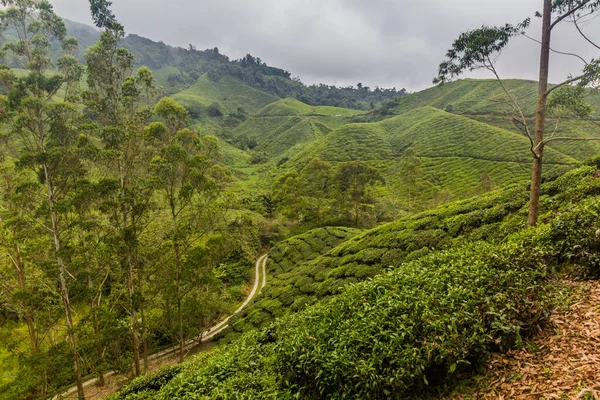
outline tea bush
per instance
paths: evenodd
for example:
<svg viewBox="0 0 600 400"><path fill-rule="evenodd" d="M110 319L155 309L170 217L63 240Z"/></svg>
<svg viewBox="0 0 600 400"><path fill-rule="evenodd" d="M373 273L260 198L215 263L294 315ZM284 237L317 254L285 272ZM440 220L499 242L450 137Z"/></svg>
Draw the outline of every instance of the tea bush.
<svg viewBox="0 0 600 400"><path fill-rule="evenodd" d="M286 314L264 329L251 331L227 346L221 346L186 365L183 371L158 388L137 380L132 386L138 388L115 395L113 399L311 398L402 398L418 388L455 376L458 371L478 364L494 351L505 350L521 343L524 335L537 330L549 313L543 292L547 278L564 266L586 277L600 276L600 241L596 233L600 224L600 198L594 192L598 180L593 177L594 168L584 167L545 185L543 200L543 219L537 228L521 229L527 210L517 207L522 191L505 191L469 202L460 202L417 216L410 217L363 234L341 245L309 263L337 258L337 263L320 264L331 269L309 269L300 286L317 285L316 295L297 294L286 299L295 314ZM455 223L459 214L466 215L463 234L455 238L445 237L444 249L427 249L408 262L406 249L395 254L404 260L392 268L359 263L357 254L380 243L392 246L405 240L406 230L419 226L423 231L442 230L450 218ZM471 230L470 221L484 221L486 212L495 215L511 212L501 219L497 217L486 241L476 240L485 224ZM380 275L359 283L356 272L363 268L379 268ZM254 309L247 319L272 320L271 315L261 309ZM295 270L281 274L292 281ZM506 200L500 208L493 198ZM274 302L268 302L266 308L276 308ZM317 297L330 296L316 304ZM571 190L572 199L563 195ZM474 211L485 209L483 214Z"/></svg>

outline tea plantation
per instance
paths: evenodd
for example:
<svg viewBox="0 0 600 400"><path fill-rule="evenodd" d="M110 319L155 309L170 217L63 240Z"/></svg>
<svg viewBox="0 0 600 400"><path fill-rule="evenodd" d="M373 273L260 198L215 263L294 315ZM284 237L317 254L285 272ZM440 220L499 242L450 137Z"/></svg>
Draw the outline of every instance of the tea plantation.
<svg viewBox="0 0 600 400"><path fill-rule="evenodd" d="M521 185L479 198L450 204L435 210L412 216L359 235L305 264L305 274L296 279L313 278L314 295L323 299L328 293L318 291L319 283L329 279L346 279L345 284L362 280L297 313L284 316L265 328L248 332L238 340L201 355L189 363L137 381L112 399L295 398L405 398L477 365L492 352L505 350L521 343L527 335L544 323L550 294L545 285L558 270L589 277L600 276L599 242L595 233L600 220L600 181L594 176L599 165L593 162L562 175L547 176L543 187L541 223L536 228L524 229L527 188ZM288 267L276 266L270 274L287 273Z"/></svg>
<svg viewBox="0 0 600 400"><path fill-rule="evenodd" d="M436 188L447 188L457 199L470 196L479 183L482 175L488 175L499 187L526 181L530 175L531 154L529 141L522 135L465 117L446 112L433 107L422 107L376 123L347 124L307 146L289 161L281 166L281 171L292 168L299 170L316 157L334 164L354 160L365 161L383 171L387 183L393 185L400 177L396 172L405 152L410 149L420 160L424 173L423 181L429 182L427 191L431 192ZM572 157L548 147L545 154L546 170L550 171L560 166L576 165L583 152L577 152L576 157Z"/></svg>
<svg viewBox="0 0 600 400"><path fill-rule="evenodd" d="M304 308L307 303L316 301L315 297L307 293L306 283L308 279L303 279L303 266L340 244L362 232L356 229L343 227L326 227L312 230L304 234L295 236L276 245L269 251L269 260L267 267L268 285L251 305L233 317L230 324L233 331L227 338L229 340L238 335L234 334L271 323L275 317Z"/></svg>

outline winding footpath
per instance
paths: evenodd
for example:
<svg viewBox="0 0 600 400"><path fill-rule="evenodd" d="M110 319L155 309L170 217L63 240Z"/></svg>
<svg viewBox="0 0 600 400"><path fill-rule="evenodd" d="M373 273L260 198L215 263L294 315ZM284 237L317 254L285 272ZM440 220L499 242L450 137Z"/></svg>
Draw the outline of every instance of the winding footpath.
<svg viewBox="0 0 600 400"><path fill-rule="evenodd" d="M244 309L254 298L257 294L261 293L262 289L266 286L266 266L268 259L268 255L266 254L258 258L255 267L255 274L254 283L251 292L243 303L229 316L203 333L200 339L192 339L185 342L184 351L187 351L186 355L195 347L200 343L209 341L215 336L229 327L228 323L230 319ZM179 348L178 344L177 346L153 354L148 357L149 360L153 360L167 357L176 354ZM63 393L53 397L52 400L67 399L76 396L77 387L76 386ZM98 382L98 378L94 378L83 383L84 389ZM105 378L117 374L113 370L105 374Z"/></svg>

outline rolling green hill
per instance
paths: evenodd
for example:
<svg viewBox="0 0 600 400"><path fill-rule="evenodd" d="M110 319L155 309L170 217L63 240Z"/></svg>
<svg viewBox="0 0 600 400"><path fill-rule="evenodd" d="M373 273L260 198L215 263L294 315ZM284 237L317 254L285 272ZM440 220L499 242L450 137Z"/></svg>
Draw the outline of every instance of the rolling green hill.
<svg viewBox="0 0 600 400"><path fill-rule="evenodd" d="M528 140L521 135L462 116L450 113L431 107L422 107L376 123L354 124L345 125L307 147L282 167L300 169L315 157L334 163L356 160L365 161L383 170L388 182L397 181L397 166L406 150L411 149L420 160L428 182L434 187L449 188L456 197L470 196L479 183L482 175L487 174L497 184L502 186L528 179L531 159ZM578 160L553 149L548 149L545 157L547 169L551 170L557 166L577 164Z"/></svg>
<svg viewBox="0 0 600 400"><path fill-rule="evenodd" d="M401 114L420 107L429 106L459 114L498 114L503 115L513 113L513 107L508 97L496 80L492 79L462 79L439 86L434 86L428 89L399 98L394 101L389 109L392 114ZM532 81L513 79L505 79L504 84L521 106L526 115L531 115L535 113L538 85L536 81ZM600 109L600 98L590 94L587 99L594 109Z"/></svg>
<svg viewBox="0 0 600 400"><path fill-rule="evenodd" d="M216 82L209 79L207 74L203 74L191 87L172 96L177 101L189 110L201 112L215 102L219 104L223 112L229 114L237 111L238 108L242 108L249 112L253 113L268 104L278 100L277 96L262 91L247 85L232 77L226 76L222 77Z"/></svg>
<svg viewBox="0 0 600 400"><path fill-rule="evenodd" d="M567 120L559 121L558 128L556 132L556 137L579 137L600 138L600 121L596 120ZM583 160L592 157L600 152L600 141L555 141L548 143L547 147L557 150L562 153L578 160ZM487 124L511 131L516 131L511 121L507 116L493 115L464 115L470 118ZM546 126L547 132L553 132L556 127L555 121L549 121Z"/></svg>
<svg viewBox="0 0 600 400"><path fill-rule="evenodd" d="M404 97L396 101L396 105L391 109L394 114L400 114L420 107L429 106L444 110L448 109L457 114L482 114L491 113L504 114L512 112L512 106L508 104L506 95L496 80L490 79L483 80L463 79L427 89ZM520 80L506 80L505 85L518 101L524 103L524 113L533 115L537 94L537 82Z"/></svg>
<svg viewBox="0 0 600 400"><path fill-rule="evenodd" d="M239 137L243 135L255 143L255 150L265 152L269 157L292 156L308 144L328 134L333 130L349 122L351 118L359 113L359 111L335 107L329 107L323 106L313 107L294 99L287 98L272 103L264 107L233 130L233 135Z"/></svg>

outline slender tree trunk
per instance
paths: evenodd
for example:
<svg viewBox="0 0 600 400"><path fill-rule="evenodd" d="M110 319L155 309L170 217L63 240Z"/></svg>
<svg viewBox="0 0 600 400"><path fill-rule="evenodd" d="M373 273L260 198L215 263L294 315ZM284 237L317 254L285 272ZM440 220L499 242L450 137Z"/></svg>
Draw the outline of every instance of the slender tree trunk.
<svg viewBox="0 0 600 400"><path fill-rule="evenodd" d="M128 170L126 164L119 161L118 167L120 176L121 186L119 195L122 209L123 219L123 239L125 244L127 276L127 286L130 299L131 313L131 326L133 346L134 366L134 376L138 376L141 374L140 351L139 327L137 319L137 306L135 286L135 278L134 251L130 230L134 227L130 227L129 220L128 206L125 203L126 191L128 187Z"/></svg>
<svg viewBox="0 0 600 400"><path fill-rule="evenodd" d="M144 373L146 373L148 369L148 349L147 334L145 312L145 304L143 300L142 285L142 275L143 277L142 269L140 265L138 265L138 272L137 276L138 282L138 290L140 294L142 301L139 306L140 306L141 327L140 332L143 362L144 368Z"/></svg>
<svg viewBox="0 0 600 400"><path fill-rule="evenodd" d="M90 312L92 319L92 325L94 332L94 344L96 356L95 367L99 386L105 386L103 361L103 357L101 345L99 340L100 336L98 321L97 307L99 306L99 299L97 303L96 296L93 296L90 302ZM94 288L92 277L92 266L98 266L94 256L87 260L89 270L88 287L91 294ZM81 236L82 244L85 253L88 254L85 232L82 232ZM98 290L102 290L100 286ZM93 257L94 262L91 261Z"/></svg>
<svg viewBox="0 0 600 400"><path fill-rule="evenodd" d="M12 258L16 269L18 283L21 290L26 290L26 280L25 267L21 257L20 248L16 242L13 247L14 254ZM32 354L37 355L39 351L39 346L37 337L37 333L33 317L28 307L24 307L24 317L28 328L28 332L32 349Z"/></svg>
<svg viewBox="0 0 600 400"><path fill-rule="evenodd" d="M92 312L92 321L95 339L95 346L97 362L97 374L98 382L99 386L105 386L104 371L104 367L102 350L101 345L98 338L100 334L99 329L97 311L95 306Z"/></svg>
<svg viewBox="0 0 600 400"><path fill-rule="evenodd" d="M173 245L175 254L176 270L177 301L178 327L179 349L179 361L180 363L184 361L184 342L183 329L182 306L181 283L181 257L178 239L178 231L177 216L173 208L172 213L174 234L173 241Z"/></svg>
<svg viewBox="0 0 600 400"><path fill-rule="evenodd" d="M539 82L534 141L535 154L533 162L528 222L528 226L536 226L538 221L542 170L542 164L544 148L543 142L545 125L546 111L545 112L547 98L549 69L550 51L551 29L552 0L544 0L544 4L540 64Z"/></svg>
<svg viewBox="0 0 600 400"><path fill-rule="evenodd" d="M144 373L148 372L149 362L149 348L147 334L145 314L145 308L142 304L140 311L141 315L142 327L141 331L142 343L143 361L144 369Z"/></svg>
<svg viewBox="0 0 600 400"><path fill-rule="evenodd" d="M48 203L51 215L52 229L57 262L59 267L59 275L61 294L65 311L68 333L69 342L71 349L73 362L74 374L76 381L78 397L81 400L85 399L82 379L80 369L74 326L71 311L69 294L66 273L67 275L66 267L61 255L61 244L59 236L58 218L54 206L54 194L51 177L47 166L43 165L48 193Z"/></svg>
<svg viewBox="0 0 600 400"><path fill-rule="evenodd" d="M134 366L134 372L135 376L139 376L141 374L140 351L139 326L137 319L137 303L135 297L136 294L135 289L135 274L134 267L130 251L132 249L128 249L127 261L128 265L128 279L127 283L131 306L131 324L133 344Z"/></svg>

